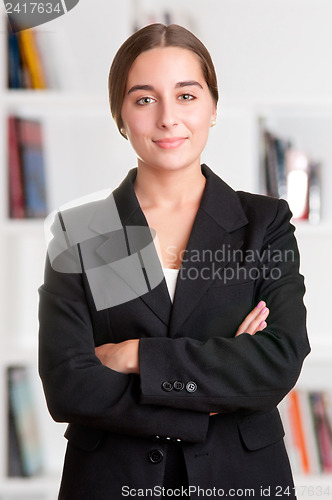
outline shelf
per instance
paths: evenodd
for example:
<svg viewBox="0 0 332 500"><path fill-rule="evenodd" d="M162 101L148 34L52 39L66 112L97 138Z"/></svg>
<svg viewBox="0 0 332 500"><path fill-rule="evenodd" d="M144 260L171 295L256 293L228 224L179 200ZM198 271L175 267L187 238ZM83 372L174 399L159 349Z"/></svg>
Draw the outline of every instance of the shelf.
<svg viewBox="0 0 332 500"><path fill-rule="evenodd" d="M321 499L332 497L332 474L321 474L317 475L295 475L294 480L298 500L310 499L323 498Z"/></svg>
<svg viewBox="0 0 332 500"><path fill-rule="evenodd" d="M332 223L322 222L316 225L310 224L309 222L301 221L291 221L294 226L295 226L296 230L295 234L300 237L304 236L315 237L325 237L329 238L332 237Z"/></svg>
<svg viewBox="0 0 332 500"><path fill-rule="evenodd" d="M55 493L58 491L60 482L60 476L55 474L50 475L44 475L36 477L28 478L8 478L0 480L0 498L4 495L19 495L26 494L28 499L32 495L45 495L45 491L49 494Z"/></svg>
<svg viewBox="0 0 332 500"><path fill-rule="evenodd" d="M20 232L25 234L27 233L32 234L30 233L37 234L43 234L44 228L44 219L7 219L1 223L0 229L8 233L16 233Z"/></svg>
<svg viewBox="0 0 332 500"><path fill-rule="evenodd" d="M41 115L64 113L67 115L73 113L83 115L88 115L92 113L94 115L110 115L110 113L107 93L103 94L99 93L84 93L63 91L51 90L9 90L2 94L3 107L6 108L8 113L17 111L21 114L30 113Z"/></svg>
<svg viewBox="0 0 332 500"><path fill-rule="evenodd" d="M37 366L37 343L36 345L24 348L15 348L12 346L6 346L6 351L5 355L0 355L0 362L3 367L7 367L17 365L30 365Z"/></svg>

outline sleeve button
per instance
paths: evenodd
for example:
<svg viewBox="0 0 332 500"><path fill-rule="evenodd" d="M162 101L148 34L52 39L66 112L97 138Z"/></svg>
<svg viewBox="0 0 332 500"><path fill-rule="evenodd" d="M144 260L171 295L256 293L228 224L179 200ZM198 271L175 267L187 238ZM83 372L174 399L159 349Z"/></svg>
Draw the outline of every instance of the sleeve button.
<svg viewBox="0 0 332 500"><path fill-rule="evenodd" d="M182 391L184 388L184 383L180 381L175 381L173 384L173 386L174 390L178 391Z"/></svg>
<svg viewBox="0 0 332 500"><path fill-rule="evenodd" d="M162 389L167 392L170 392L173 388L173 387L172 383L168 381L164 381L162 384Z"/></svg>
<svg viewBox="0 0 332 500"><path fill-rule="evenodd" d="M187 392L192 393L196 391L197 389L197 384L195 382L191 381L186 384L186 388Z"/></svg>

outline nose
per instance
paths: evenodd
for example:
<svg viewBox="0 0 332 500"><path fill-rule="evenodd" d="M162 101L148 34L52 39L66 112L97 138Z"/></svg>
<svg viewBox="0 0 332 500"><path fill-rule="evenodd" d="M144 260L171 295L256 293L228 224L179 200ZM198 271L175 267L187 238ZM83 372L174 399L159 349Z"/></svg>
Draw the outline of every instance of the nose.
<svg viewBox="0 0 332 500"><path fill-rule="evenodd" d="M164 100L160 105L159 109L158 124L157 122L158 127L164 129L168 129L172 128L178 124L178 119L176 109L176 104L169 100Z"/></svg>

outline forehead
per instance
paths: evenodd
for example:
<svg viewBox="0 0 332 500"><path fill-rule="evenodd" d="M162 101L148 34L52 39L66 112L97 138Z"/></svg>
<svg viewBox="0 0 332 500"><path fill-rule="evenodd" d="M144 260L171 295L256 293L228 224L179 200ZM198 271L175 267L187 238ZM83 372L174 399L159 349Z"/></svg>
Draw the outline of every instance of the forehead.
<svg viewBox="0 0 332 500"><path fill-rule="evenodd" d="M164 80L177 82L183 80L189 80L196 79L203 83L204 79L201 63L199 56L193 52L185 48L175 47L158 47L153 49L143 52L136 58L129 71L127 82L127 88L134 83L151 83L151 81Z"/></svg>

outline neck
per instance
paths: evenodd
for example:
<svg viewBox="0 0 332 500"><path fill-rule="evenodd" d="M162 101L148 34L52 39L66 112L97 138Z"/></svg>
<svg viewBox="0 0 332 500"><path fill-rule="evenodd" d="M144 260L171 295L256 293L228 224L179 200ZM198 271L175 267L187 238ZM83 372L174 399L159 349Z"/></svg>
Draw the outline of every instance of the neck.
<svg viewBox="0 0 332 500"><path fill-rule="evenodd" d="M206 180L201 171L200 164L177 170L161 170L149 167L144 164L138 163L137 174L134 184L135 192L142 208L160 207L161 208L179 208L189 203L196 203L200 200L204 190Z"/></svg>

